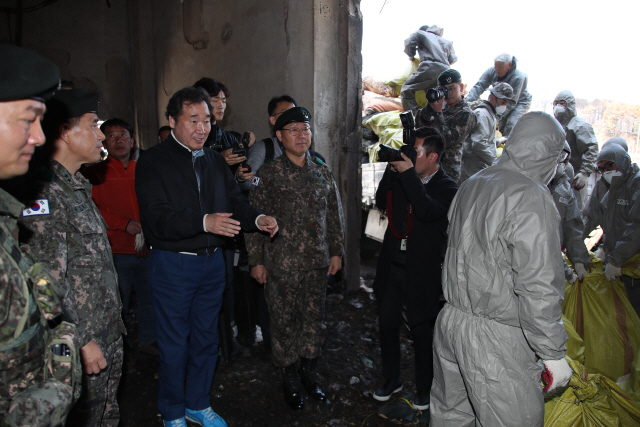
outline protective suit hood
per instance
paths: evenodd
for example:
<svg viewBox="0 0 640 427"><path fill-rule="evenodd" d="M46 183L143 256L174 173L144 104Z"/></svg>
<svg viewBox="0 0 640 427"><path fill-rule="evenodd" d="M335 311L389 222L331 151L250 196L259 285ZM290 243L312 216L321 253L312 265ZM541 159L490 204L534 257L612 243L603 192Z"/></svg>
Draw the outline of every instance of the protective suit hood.
<svg viewBox="0 0 640 427"><path fill-rule="evenodd" d="M561 125L566 126L573 117L577 116L576 103L575 98L571 91L567 90L563 90L556 95L554 101L566 101L567 105L565 113L557 119L563 124Z"/></svg>
<svg viewBox="0 0 640 427"><path fill-rule="evenodd" d="M499 166L522 173L541 185L546 186L555 173L558 157L563 147L565 140L565 132L555 118L545 112L530 112L521 117L513 129L503 152L498 161Z"/></svg>
<svg viewBox="0 0 640 427"><path fill-rule="evenodd" d="M624 173L628 170L631 163L631 160L628 154L623 147L619 145L614 143L610 143L609 145L603 146L596 160L596 163L603 161L611 161L615 163L620 171Z"/></svg>
<svg viewBox="0 0 640 427"><path fill-rule="evenodd" d="M440 27L437 25L431 25L427 30L427 32L430 32L435 34L441 37L443 36L444 29Z"/></svg>
<svg viewBox="0 0 640 427"><path fill-rule="evenodd" d="M620 137L613 137L606 141L602 146L602 148L603 148L609 144L616 144L620 146L627 152L628 152L628 145L625 139Z"/></svg>

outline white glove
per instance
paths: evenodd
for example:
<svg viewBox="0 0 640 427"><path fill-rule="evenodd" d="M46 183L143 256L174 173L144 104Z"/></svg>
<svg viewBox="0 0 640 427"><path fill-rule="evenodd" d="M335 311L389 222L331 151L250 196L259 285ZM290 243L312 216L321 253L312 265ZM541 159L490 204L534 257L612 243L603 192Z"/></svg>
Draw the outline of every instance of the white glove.
<svg viewBox="0 0 640 427"><path fill-rule="evenodd" d="M571 274L572 276L568 279L567 279L569 283L573 285L577 281L579 280L578 276L572 272Z"/></svg>
<svg viewBox="0 0 640 427"><path fill-rule="evenodd" d="M579 172L575 177L573 181L574 187L577 190L584 188L587 183L588 179L588 175L583 172Z"/></svg>
<svg viewBox="0 0 640 427"><path fill-rule="evenodd" d="M602 260L606 259L606 255L605 250L604 250L602 245L595 251L594 256Z"/></svg>
<svg viewBox="0 0 640 427"><path fill-rule="evenodd" d="M136 252L140 252L144 246L145 242L144 236L142 230L140 233L136 235L135 239L134 248Z"/></svg>
<svg viewBox="0 0 640 427"><path fill-rule="evenodd" d="M502 137L497 139L496 140L496 146L499 146L506 143L507 139L507 137Z"/></svg>
<svg viewBox="0 0 640 427"><path fill-rule="evenodd" d="M544 369L541 375L545 385L543 389L543 393L549 393L558 388L562 388L568 384L573 374L573 371L568 364L566 360L563 358L558 360L543 360Z"/></svg>
<svg viewBox="0 0 640 427"><path fill-rule="evenodd" d="M604 271L605 277L608 281L612 281L621 276L621 268L617 267L610 263L609 262L606 266Z"/></svg>
<svg viewBox="0 0 640 427"><path fill-rule="evenodd" d="M582 281L583 279L583 275L587 273L587 271L584 264L582 263L575 263L574 265L574 269L577 275L578 279L578 280Z"/></svg>

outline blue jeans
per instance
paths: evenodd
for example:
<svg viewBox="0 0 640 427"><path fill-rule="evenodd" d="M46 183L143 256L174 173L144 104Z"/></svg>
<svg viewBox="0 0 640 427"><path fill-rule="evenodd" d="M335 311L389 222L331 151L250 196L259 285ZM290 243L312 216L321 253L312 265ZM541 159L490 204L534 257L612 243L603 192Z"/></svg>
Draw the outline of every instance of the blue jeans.
<svg viewBox="0 0 640 427"><path fill-rule="evenodd" d="M151 249L151 278L154 310L157 326L157 338L160 362L158 385L158 408L164 420L174 420L185 416L185 407L194 410L201 410L210 407L210 392L218 356L218 320L225 283L225 266L221 249L210 255L198 256ZM185 378L188 378L188 383L185 390Z"/></svg>
<svg viewBox="0 0 640 427"><path fill-rule="evenodd" d="M151 287L150 282L150 258L145 259L132 254L113 254L113 258L118 277L120 293L123 306L123 310L122 317L128 328L128 315L130 296L132 289L136 291L137 301L137 316L139 327L139 345L143 346L151 344L156 341L156 328L153 311Z"/></svg>

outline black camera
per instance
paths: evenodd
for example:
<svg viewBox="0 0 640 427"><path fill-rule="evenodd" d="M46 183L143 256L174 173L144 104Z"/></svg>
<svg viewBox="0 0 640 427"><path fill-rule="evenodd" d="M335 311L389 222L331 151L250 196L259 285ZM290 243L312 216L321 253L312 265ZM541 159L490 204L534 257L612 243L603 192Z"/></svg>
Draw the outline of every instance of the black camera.
<svg viewBox="0 0 640 427"><path fill-rule="evenodd" d="M401 153L403 153L413 161L411 162L415 162L416 153L414 146L404 145L399 149L394 148L387 145L382 144L379 146L378 159L381 162L392 162L405 160L402 157Z"/></svg>
<svg viewBox="0 0 640 427"><path fill-rule="evenodd" d="M249 142L250 140L250 134L247 132L245 132L242 137L240 142L239 145L234 147L231 154L235 154L240 156L241 157L246 157L247 155Z"/></svg>
<svg viewBox="0 0 640 427"><path fill-rule="evenodd" d="M444 87L438 87L434 88L431 88L426 91L426 97L428 102L431 103L435 102L443 98L447 99L448 97L449 99L449 92L448 88Z"/></svg>
<svg viewBox="0 0 640 427"><path fill-rule="evenodd" d="M416 140L415 125L415 121L413 115L411 111L400 113L400 118L403 128L403 142L405 145L414 146Z"/></svg>

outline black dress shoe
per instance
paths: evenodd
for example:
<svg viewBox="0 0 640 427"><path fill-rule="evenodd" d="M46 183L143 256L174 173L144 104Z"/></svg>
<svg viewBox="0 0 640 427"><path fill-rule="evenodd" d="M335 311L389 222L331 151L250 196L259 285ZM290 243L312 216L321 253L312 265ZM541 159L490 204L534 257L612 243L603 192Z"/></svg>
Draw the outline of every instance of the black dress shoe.
<svg viewBox="0 0 640 427"><path fill-rule="evenodd" d="M422 411L429 409L430 403L430 393L428 392L418 392L414 399L413 405L415 409Z"/></svg>
<svg viewBox="0 0 640 427"><path fill-rule="evenodd" d="M401 378L397 378L392 380L386 380L382 386L378 387L373 395L374 399L381 401L388 401L392 394L402 390L403 387Z"/></svg>
<svg viewBox="0 0 640 427"><path fill-rule="evenodd" d="M304 409L304 399L296 371L295 364L282 368L284 388L284 396L287 403L292 409L298 411Z"/></svg>
<svg viewBox="0 0 640 427"><path fill-rule="evenodd" d="M318 358L311 359L301 358L301 362L299 371L301 382L306 389L309 395L315 399L323 402L326 401L326 395L320 387L316 370Z"/></svg>

